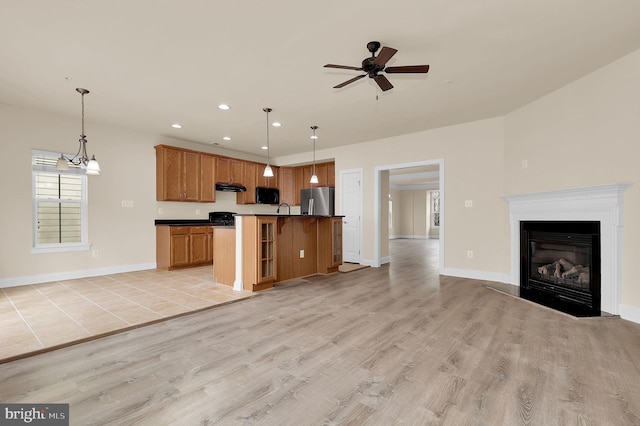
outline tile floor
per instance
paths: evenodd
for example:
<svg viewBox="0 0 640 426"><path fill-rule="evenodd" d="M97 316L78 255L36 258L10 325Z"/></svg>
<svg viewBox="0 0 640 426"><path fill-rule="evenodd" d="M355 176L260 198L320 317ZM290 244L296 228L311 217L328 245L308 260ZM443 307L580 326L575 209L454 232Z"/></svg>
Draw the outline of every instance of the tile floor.
<svg viewBox="0 0 640 426"><path fill-rule="evenodd" d="M212 276L212 266L208 266L172 271L150 270L0 289L0 362L32 352L36 352L72 342L92 338L149 322L249 297L255 294L246 291L238 292L226 285L216 283Z"/></svg>

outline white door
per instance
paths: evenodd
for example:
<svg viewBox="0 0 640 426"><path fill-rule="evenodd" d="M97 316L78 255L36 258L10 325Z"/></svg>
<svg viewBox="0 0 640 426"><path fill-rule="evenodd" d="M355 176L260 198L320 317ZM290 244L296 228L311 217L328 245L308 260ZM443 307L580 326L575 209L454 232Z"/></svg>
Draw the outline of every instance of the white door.
<svg viewBox="0 0 640 426"><path fill-rule="evenodd" d="M341 202L343 218L343 262L356 263L360 263L361 225L362 191L361 181L362 177L362 170L348 171L341 172L341 181L342 185L341 196Z"/></svg>

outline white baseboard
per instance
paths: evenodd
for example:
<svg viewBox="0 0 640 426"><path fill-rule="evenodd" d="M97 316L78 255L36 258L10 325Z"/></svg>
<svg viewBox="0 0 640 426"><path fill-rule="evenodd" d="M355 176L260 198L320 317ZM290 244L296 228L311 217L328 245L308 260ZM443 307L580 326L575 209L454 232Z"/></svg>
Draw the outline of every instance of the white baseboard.
<svg viewBox="0 0 640 426"><path fill-rule="evenodd" d="M632 306L620 304L620 317L626 320L634 322L640 324L640 308Z"/></svg>
<svg viewBox="0 0 640 426"><path fill-rule="evenodd" d="M63 272L28 276L0 279L0 288L4 288L43 283L98 276L137 271L155 269L157 264L155 262L130 265L123 265L114 267L100 268L84 270L67 271Z"/></svg>
<svg viewBox="0 0 640 426"><path fill-rule="evenodd" d="M465 278L481 280L486 281L491 281L503 283L511 284L511 278L509 274L505 274L483 271L471 270L455 268L446 268L446 267L440 271L441 275L451 276Z"/></svg>
<svg viewBox="0 0 640 426"><path fill-rule="evenodd" d="M390 241L392 239L431 239L427 236L423 235L390 235L389 237Z"/></svg>

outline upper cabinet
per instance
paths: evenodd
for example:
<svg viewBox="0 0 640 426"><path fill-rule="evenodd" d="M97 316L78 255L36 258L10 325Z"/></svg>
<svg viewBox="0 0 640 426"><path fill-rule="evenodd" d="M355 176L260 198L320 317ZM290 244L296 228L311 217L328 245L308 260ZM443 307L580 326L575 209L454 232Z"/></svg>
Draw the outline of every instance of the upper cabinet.
<svg viewBox="0 0 640 426"><path fill-rule="evenodd" d="M259 171L259 164L251 162L245 162L243 169L243 178L241 182L246 188L246 192L240 192L236 193L236 204L255 204L256 200L256 189L257 175Z"/></svg>
<svg viewBox="0 0 640 426"><path fill-rule="evenodd" d="M215 202L216 159L216 156L202 153L201 156L201 174L200 197L200 201L205 202Z"/></svg>
<svg viewBox="0 0 640 426"><path fill-rule="evenodd" d="M313 173L313 165L290 167L271 166L274 177L263 177L265 164L159 144L156 148L156 200L164 201L215 202L215 183L222 183L244 185L248 191L236 193L236 204L254 204L256 200L256 187L276 188L280 190L280 201L293 205L300 205L300 189L326 186L335 187L335 162L316 163L315 170L319 184L311 184L310 180Z"/></svg>
<svg viewBox="0 0 640 426"><path fill-rule="evenodd" d="M278 178L278 186L280 193L280 201L283 203L287 203L290 205L296 205L296 196L295 173L295 168L291 167L280 167ZM299 190L298 192L298 199L299 197Z"/></svg>
<svg viewBox="0 0 640 426"><path fill-rule="evenodd" d="M244 161L232 158L218 156L216 164L217 168L216 173L216 182L221 183L232 183L243 184L244 168L245 163Z"/></svg>
<svg viewBox="0 0 640 426"><path fill-rule="evenodd" d="M156 199L159 201L200 201L201 193L201 154L197 152L161 145L155 147L156 149Z"/></svg>

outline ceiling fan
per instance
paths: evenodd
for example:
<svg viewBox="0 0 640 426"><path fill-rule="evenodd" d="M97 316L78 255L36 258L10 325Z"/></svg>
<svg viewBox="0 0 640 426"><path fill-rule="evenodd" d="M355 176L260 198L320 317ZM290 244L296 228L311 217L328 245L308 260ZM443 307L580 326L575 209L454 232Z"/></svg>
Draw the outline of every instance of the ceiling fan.
<svg viewBox="0 0 640 426"><path fill-rule="evenodd" d="M349 84L368 76L376 82L382 91L390 90L394 87L384 75L380 75L379 72L392 73L427 73L429 69L429 65L419 65L401 66L385 67L386 63L395 55L397 49L384 46L376 57L375 52L380 48L381 44L377 41L372 41L367 44L367 48L371 53L371 57L365 58L362 62L362 67L357 67L331 64L327 64L323 67L331 68L346 69L359 71L363 71L367 74L360 75L335 86L333 88L341 88Z"/></svg>

